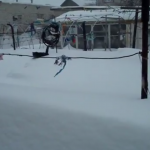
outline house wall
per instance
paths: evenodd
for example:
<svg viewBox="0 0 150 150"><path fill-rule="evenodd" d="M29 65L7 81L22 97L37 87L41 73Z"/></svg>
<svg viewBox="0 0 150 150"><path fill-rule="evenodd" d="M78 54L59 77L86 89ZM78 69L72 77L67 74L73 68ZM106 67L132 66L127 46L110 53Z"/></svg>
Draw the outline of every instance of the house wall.
<svg viewBox="0 0 150 150"><path fill-rule="evenodd" d="M113 5L117 6L115 5L120 5L120 0L97 0L97 5L101 5L99 6L103 5L101 6L109 5Z"/></svg>
<svg viewBox="0 0 150 150"><path fill-rule="evenodd" d="M96 0L97 5L102 5L102 6L106 5L115 6L119 5L117 6L126 6L129 5L127 6L140 5L141 3L141 1L139 0L129 0L131 1L125 0Z"/></svg>
<svg viewBox="0 0 150 150"><path fill-rule="evenodd" d="M10 4L8 3L1 3L0 6L0 24L7 24L8 22L12 22L13 20L13 16L16 16L20 18L20 22L23 23L29 23L37 19L37 18L48 19L53 15L56 16L58 16L64 12L58 11L60 12L55 11L51 11L49 6L40 6L39 10L38 8L37 10L36 5L23 4L15 3Z"/></svg>

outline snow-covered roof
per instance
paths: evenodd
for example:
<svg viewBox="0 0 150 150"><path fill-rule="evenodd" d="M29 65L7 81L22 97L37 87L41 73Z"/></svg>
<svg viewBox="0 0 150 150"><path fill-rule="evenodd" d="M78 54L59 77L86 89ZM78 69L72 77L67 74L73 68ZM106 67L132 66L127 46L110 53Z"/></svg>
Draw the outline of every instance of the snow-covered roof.
<svg viewBox="0 0 150 150"><path fill-rule="evenodd" d="M33 4L36 5L45 5L56 6L57 7L61 5L65 0L33 0ZM1 0L2 2L9 3L20 3L27 4L31 4L31 0L18 0L18 2L15 1L17 0ZM84 0L74 0L74 2L75 2L79 5L84 5Z"/></svg>
<svg viewBox="0 0 150 150"><path fill-rule="evenodd" d="M100 9L98 10L107 9L112 9L112 7L104 6L65 6L61 7L54 7L51 9L56 10L61 10L65 9L68 10L66 9L71 10L93 10ZM121 7L119 6L113 6L113 9L117 9Z"/></svg>
<svg viewBox="0 0 150 150"><path fill-rule="evenodd" d="M100 9L98 10L107 9L113 9L111 8L116 9L117 9L121 7L122 6L115 6L111 7L107 6L66 6L60 7L62 6L58 7L53 7L53 9L61 9L59 10L64 9L70 9L74 10L81 9L79 10L84 9L94 9L92 10Z"/></svg>
<svg viewBox="0 0 150 150"><path fill-rule="evenodd" d="M91 10L86 11L86 10L75 11L71 11L63 14L56 18L57 21L64 22L71 20L72 21L79 21L77 22L84 21L105 21L107 15L108 21L109 19L113 20L111 19L117 19L118 21L118 18L125 20L134 20L135 16L135 12L134 10L130 10L116 9L118 10L113 9L109 9L107 10L93 10L89 11ZM139 11L139 19L141 18L141 14Z"/></svg>

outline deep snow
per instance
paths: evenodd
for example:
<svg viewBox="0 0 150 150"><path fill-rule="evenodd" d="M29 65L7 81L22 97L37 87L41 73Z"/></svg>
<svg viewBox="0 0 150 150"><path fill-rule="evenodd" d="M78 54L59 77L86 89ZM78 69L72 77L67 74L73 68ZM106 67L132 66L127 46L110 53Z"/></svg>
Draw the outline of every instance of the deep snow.
<svg viewBox="0 0 150 150"><path fill-rule="evenodd" d="M150 121L149 117L150 111L150 100L140 100L141 76L141 64L138 55L128 58L116 60L95 60L73 59L67 62L66 67L61 74L54 78L55 73L61 68L54 65L54 59L40 59L34 60L27 57L4 56L4 60L0 61L0 92L0 146L2 150L14 150L18 149L27 150L39 150L43 149L64 150L92 150L100 149L105 150L146 150L150 149L149 138L150 140ZM111 51L102 51L84 52L80 50L67 49L59 50L57 55L54 50L50 50L50 56L60 56L64 54L68 56L106 57L112 57L132 54L140 50L128 49L128 48ZM16 51L10 50L0 50L0 52L23 54L32 54L33 51L44 51L37 49L20 49Z"/></svg>

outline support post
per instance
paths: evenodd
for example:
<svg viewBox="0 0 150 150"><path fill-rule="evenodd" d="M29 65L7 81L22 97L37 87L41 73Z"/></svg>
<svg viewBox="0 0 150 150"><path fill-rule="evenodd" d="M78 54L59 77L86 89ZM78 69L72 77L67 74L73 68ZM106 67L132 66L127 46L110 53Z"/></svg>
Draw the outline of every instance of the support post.
<svg viewBox="0 0 150 150"><path fill-rule="evenodd" d="M106 51L109 45L108 46L109 42L109 35L108 31L109 33L108 28L106 31L105 29L106 36L106 40L104 42L105 47L105 51ZM108 24L107 14L105 17L105 22ZM108 49L111 50L111 47ZM103 26L103 25L102 24L102 26Z"/></svg>
<svg viewBox="0 0 150 150"><path fill-rule="evenodd" d="M58 48L56 43L56 53L58 53Z"/></svg>
<svg viewBox="0 0 150 150"><path fill-rule="evenodd" d="M94 25L91 25L91 32L93 35L91 41L91 49L93 52L94 48Z"/></svg>
<svg viewBox="0 0 150 150"><path fill-rule="evenodd" d="M119 32L118 30L119 40L118 46L120 49L121 42L121 38L120 40L121 34L121 28L120 19L120 15L119 17L119 22L118 20L119 24L118 23L119 27Z"/></svg>
<svg viewBox="0 0 150 150"><path fill-rule="evenodd" d="M18 45L16 46L20 47L20 43L19 39L18 28L17 30L17 43Z"/></svg>
<svg viewBox="0 0 150 150"><path fill-rule="evenodd" d="M134 26L133 39L132 48L135 48L136 46L136 36L137 30L138 16L138 9L136 9L135 18Z"/></svg>
<svg viewBox="0 0 150 150"><path fill-rule="evenodd" d="M14 33L14 29L12 25L10 24L6 24L11 27L12 35L13 42L13 46L14 50L16 50L15 41Z"/></svg>
<svg viewBox="0 0 150 150"><path fill-rule="evenodd" d="M108 24L108 47L111 51L111 26L112 25Z"/></svg>
<svg viewBox="0 0 150 150"><path fill-rule="evenodd" d="M83 30L83 34L84 46L84 51L87 51L87 44L86 35L86 31L85 22L83 22L82 25Z"/></svg>
<svg viewBox="0 0 150 150"><path fill-rule="evenodd" d="M141 95L141 99L147 99L148 95L148 30L149 14L149 0L142 0L142 21L143 25L142 36L142 84Z"/></svg>
<svg viewBox="0 0 150 150"><path fill-rule="evenodd" d="M76 37L75 35L76 45L76 49L78 49L78 27L79 26L75 25L75 31Z"/></svg>
<svg viewBox="0 0 150 150"><path fill-rule="evenodd" d="M45 53L47 55L49 55L49 46L47 46Z"/></svg>
<svg viewBox="0 0 150 150"><path fill-rule="evenodd" d="M58 53L58 48L56 43L56 53ZM57 17L53 16L54 21L56 22L56 18ZM60 29L60 25L59 28L59 30L61 33ZM48 49L49 49L49 48L48 47Z"/></svg>

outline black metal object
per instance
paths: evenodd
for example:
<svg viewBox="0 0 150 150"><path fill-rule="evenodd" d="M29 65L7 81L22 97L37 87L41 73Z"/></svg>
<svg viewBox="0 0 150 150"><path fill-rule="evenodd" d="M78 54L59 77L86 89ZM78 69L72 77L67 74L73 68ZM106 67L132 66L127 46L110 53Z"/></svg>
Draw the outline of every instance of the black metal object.
<svg viewBox="0 0 150 150"><path fill-rule="evenodd" d="M52 48L56 47L56 53L57 51L57 45L59 41L60 36L59 25L55 22L53 23L52 23L48 26L47 26L43 29L42 36L42 40L43 42L46 46L47 47L45 52L33 52L33 57L36 58L37 58L49 55L49 50L50 46ZM51 39L46 38L49 36L51 36Z"/></svg>
<svg viewBox="0 0 150 150"><path fill-rule="evenodd" d="M43 57L49 55L48 51L49 53L49 48L48 45L45 52L33 52L33 56L34 58L38 58Z"/></svg>
<svg viewBox="0 0 150 150"><path fill-rule="evenodd" d="M52 23L48 26L47 26L43 29L42 36L42 40L45 45L51 47L55 47L59 41L60 36L59 25L56 23ZM53 38L49 39L46 38L49 36L53 36Z"/></svg>
<svg viewBox="0 0 150 150"><path fill-rule="evenodd" d="M33 52L33 56L34 58L38 58L43 57L49 55L44 52Z"/></svg>
<svg viewBox="0 0 150 150"><path fill-rule="evenodd" d="M137 29L138 17L138 13L139 9L137 8L136 10L135 17L134 30L133 35L133 39L132 48L135 48L136 46L136 37Z"/></svg>
<svg viewBox="0 0 150 150"><path fill-rule="evenodd" d="M13 43L13 47L15 51L16 49L15 40L14 33L14 29L12 25L10 24L6 24L11 27L12 37Z"/></svg>
<svg viewBox="0 0 150 150"><path fill-rule="evenodd" d="M85 22L82 23L83 34L84 46L84 51L87 51L87 46L86 33L86 29Z"/></svg>
<svg viewBox="0 0 150 150"><path fill-rule="evenodd" d="M141 95L141 99L147 99L148 95L148 30L149 14L149 0L142 0L142 21L143 25L142 36L142 84Z"/></svg>

